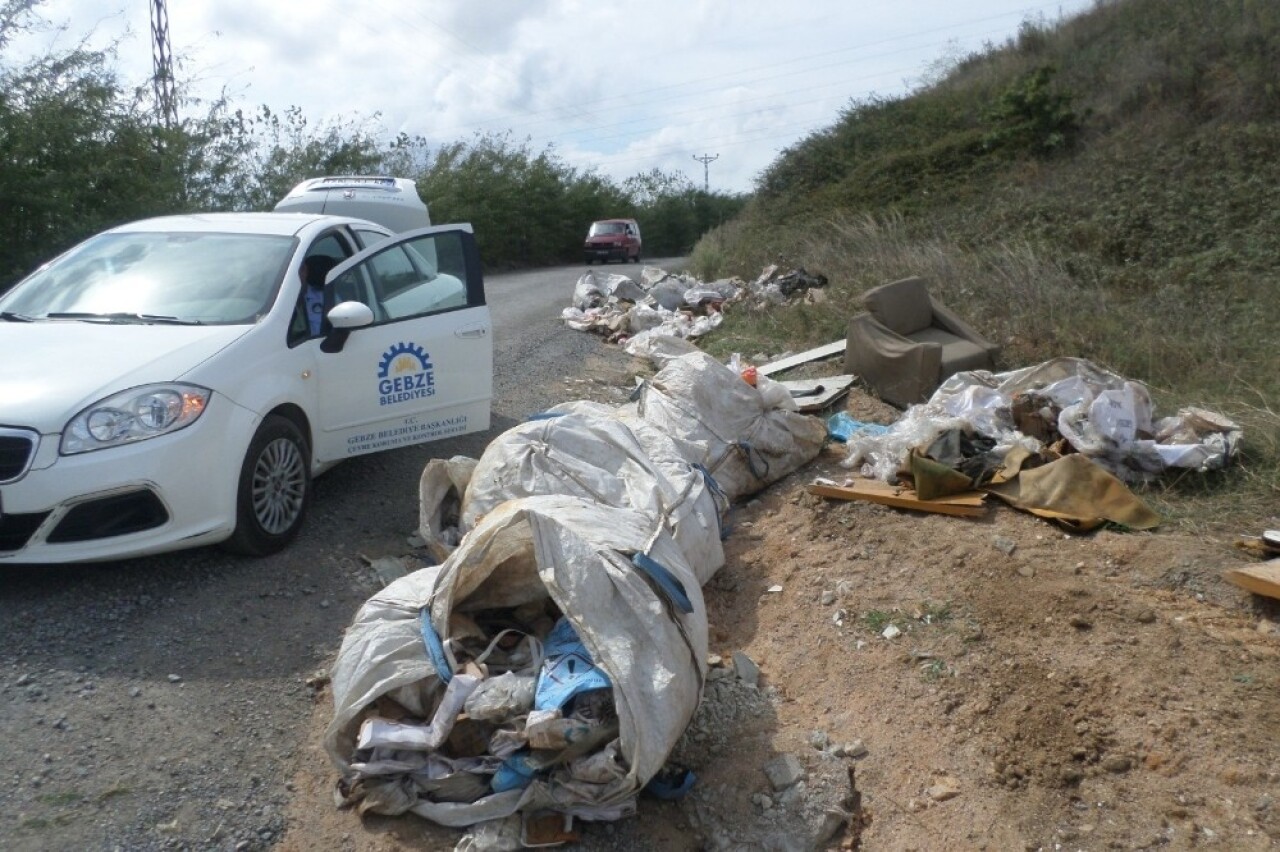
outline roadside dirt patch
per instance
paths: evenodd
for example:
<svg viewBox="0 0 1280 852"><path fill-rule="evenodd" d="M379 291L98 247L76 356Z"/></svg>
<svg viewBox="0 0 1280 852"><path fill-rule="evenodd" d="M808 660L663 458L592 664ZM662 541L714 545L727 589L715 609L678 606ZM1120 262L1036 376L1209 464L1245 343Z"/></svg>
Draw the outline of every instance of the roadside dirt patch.
<svg viewBox="0 0 1280 852"><path fill-rule="evenodd" d="M1220 579L1222 569L1243 561L1229 537L1101 531L1089 536L1068 535L1044 521L997 504L981 519L954 518L813 497L804 488L815 476L846 477L838 444L809 466L734 510L725 567L705 588L717 673L690 736L675 752L699 774L695 794L676 804L643 799L638 817L613 825L583 825L583 849L810 849L825 815L836 832L818 848L848 848L854 838L836 816L851 803L850 768L861 796L860 849L884 849L1271 848L1280 836L1277 812L1280 634L1272 609ZM332 707L322 691L294 782L296 788L281 849L417 850L453 848L461 832L428 825L417 817L363 819L332 805L333 774L318 745ZM764 767L789 756L805 777L790 793L772 786ZM746 685L730 669L734 652L743 652L761 669L759 688ZM876 401L855 392L848 409L858 419L879 420Z"/></svg>

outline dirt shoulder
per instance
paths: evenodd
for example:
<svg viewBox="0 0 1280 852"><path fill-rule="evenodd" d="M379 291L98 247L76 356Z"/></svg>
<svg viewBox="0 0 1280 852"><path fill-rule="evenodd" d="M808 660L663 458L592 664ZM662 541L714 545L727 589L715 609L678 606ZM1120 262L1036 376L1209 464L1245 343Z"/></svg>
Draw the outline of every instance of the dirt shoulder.
<svg viewBox="0 0 1280 852"><path fill-rule="evenodd" d="M839 446L734 511L725 567L705 588L713 649L725 665L740 650L761 667L760 687L747 687L725 667L695 724L694 738L676 749L700 776L696 794L677 804L643 800L639 815L616 825L584 827L582 848L621 849L812 848L824 815L837 830L821 847L850 847L854 834L831 813L852 803L849 768L861 798L860 842L863 849L928 849L1271 848L1280 837L1277 813L1280 630L1273 609L1221 580L1221 570L1245 560L1225 534L1219 538L1162 532L1067 535L1046 521L997 505L981 519L954 518L813 497L804 488L815 476L844 477ZM416 850L453 848L461 832L431 826L416 817L363 819L332 804L333 773L318 745L332 708L321 692L297 769L282 849ZM782 756L794 758L805 778L791 793L774 788L764 769ZM851 408L872 404L855 392Z"/></svg>

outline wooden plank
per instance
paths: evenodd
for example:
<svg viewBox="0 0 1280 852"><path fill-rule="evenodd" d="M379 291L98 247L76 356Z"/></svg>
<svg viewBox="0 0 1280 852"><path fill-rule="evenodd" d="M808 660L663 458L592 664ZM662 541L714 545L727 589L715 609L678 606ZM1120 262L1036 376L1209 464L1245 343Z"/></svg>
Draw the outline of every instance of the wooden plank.
<svg viewBox="0 0 1280 852"><path fill-rule="evenodd" d="M1255 594L1280 600L1280 559L1273 559L1268 562L1231 569L1225 572L1225 579Z"/></svg>
<svg viewBox="0 0 1280 852"><path fill-rule="evenodd" d="M844 339L785 358L757 368L757 374L768 376L810 361L845 353L846 343Z"/></svg>
<svg viewBox="0 0 1280 852"><path fill-rule="evenodd" d="M849 486L828 485L815 483L808 487L809 492L819 496L848 500L862 500L899 508L965 517L980 517L986 513L984 492L968 492L928 501L919 499L913 490L902 486L893 486L878 480L863 480Z"/></svg>
<svg viewBox="0 0 1280 852"><path fill-rule="evenodd" d="M826 407L848 391L855 378L852 374L813 379L784 381L779 382L788 389L801 412L820 410Z"/></svg>
<svg viewBox="0 0 1280 852"><path fill-rule="evenodd" d="M909 485L892 485L876 479L851 479L842 484L823 478L816 478L812 485L862 493L885 494L897 496L906 496L913 500L926 503L948 503L965 506L985 506L986 492L973 490L929 500L922 500Z"/></svg>

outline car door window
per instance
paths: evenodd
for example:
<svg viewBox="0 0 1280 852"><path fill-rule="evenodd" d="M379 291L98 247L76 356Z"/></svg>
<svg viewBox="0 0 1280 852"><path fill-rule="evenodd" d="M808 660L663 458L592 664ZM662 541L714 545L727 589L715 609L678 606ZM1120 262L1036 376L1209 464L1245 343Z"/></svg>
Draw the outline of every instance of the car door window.
<svg viewBox="0 0 1280 852"><path fill-rule="evenodd" d="M353 228L354 232L362 248L368 248L387 239L388 235L382 232L359 228Z"/></svg>
<svg viewBox="0 0 1280 852"><path fill-rule="evenodd" d="M304 256L309 280L302 282L302 288L292 314L288 335L288 345L294 346L312 336L308 316L307 292L309 287L322 287L327 272L356 253L349 234L335 230L322 235L305 249ZM321 310L325 313L337 302L327 301L327 294Z"/></svg>
<svg viewBox="0 0 1280 852"><path fill-rule="evenodd" d="M334 283L335 288L362 291L364 298L358 298L374 310L375 322L389 322L463 308L483 301L482 288L469 286L467 252L461 233L460 232L429 233L399 241L343 274Z"/></svg>

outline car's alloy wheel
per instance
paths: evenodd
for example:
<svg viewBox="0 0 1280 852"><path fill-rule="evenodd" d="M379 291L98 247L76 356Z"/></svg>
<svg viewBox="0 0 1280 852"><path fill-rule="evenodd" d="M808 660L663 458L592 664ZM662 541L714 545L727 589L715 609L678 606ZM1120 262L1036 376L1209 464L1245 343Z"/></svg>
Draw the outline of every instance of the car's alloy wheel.
<svg viewBox="0 0 1280 852"><path fill-rule="evenodd" d="M240 474L238 486L236 529L227 545L230 550L250 555L266 555L283 549L299 533L310 499L310 463L307 442L296 425L284 417L270 416L262 423L247 451Z"/></svg>

